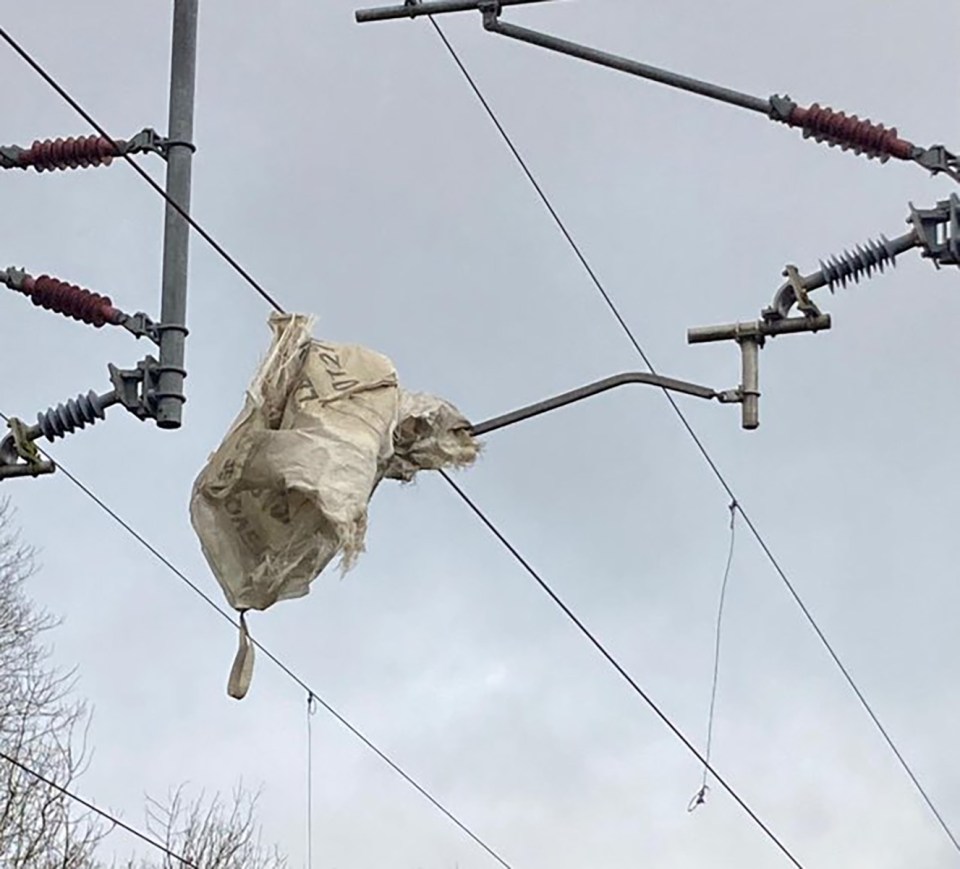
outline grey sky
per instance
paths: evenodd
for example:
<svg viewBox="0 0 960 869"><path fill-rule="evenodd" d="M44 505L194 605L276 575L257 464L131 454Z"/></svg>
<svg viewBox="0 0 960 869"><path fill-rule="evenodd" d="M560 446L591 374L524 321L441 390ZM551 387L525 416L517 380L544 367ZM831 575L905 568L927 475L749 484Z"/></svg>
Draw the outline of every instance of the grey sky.
<svg viewBox="0 0 960 869"><path fill-rule="evenodd" d="M443 394L476 420L613 372L641 366L426 22L355 26L348 2L205 3L201 15L194 215L290 309L318 314L318 336L370 345L395 360L405 386ZM367 553L347 579L324 574L310 595L250 619L255 634L520 869L702 865L779 866L786 861L719 789L696 814L684 811L700 777L696 762L585 643L437 477L407 488L384 484L373 503ZM957 276L906 254L894 274L818 300L835 318L832 333L775 340L762 354L761 430L741 432L736 409L679 399L815 616L950 821L960 827L956 626L960 460L955 449ZM810 271L819 258L876 235L901 233L909 200L924 208L957 189L909 165L882 165L810 143L760 117L484 34L475 15L454 16L442 23L661 372L725 388L739 379L734 346L687 347L687 327L753 317L770 300L786 261ZM305 849L305 696L261 657L249 698L233 703L223 690L236 636L206 606L59 476L4 484L43 563L32 593L65 619L54 650L96 709L90 740L97 750L82 793L140 823L143 797L187 781L209 790L261 784L265 834L302 866ZM484 458L461 482L691 738L704 739L716 600L727 542L727 500L661 396L638 386L490 436ZM754 542L741 527L729 593L714 762L806 866L891 867L960 864ZM960 145L956 6L942 2L688 0L659 5L582 0L504 14L526 24L765 96L780 91L895 125L916 143ZM187 426L171 435L121 415L58 446L54 454L219 600L187 520L188 487L232 419L268 338L266 305L197 238L192 249ZM126 166L52 175L5 173L0 228L8 262L107 292L125 309L157 311L162 204ZM9 3L3 23L118 137L165 123L170 3ZM487 867L495 864L322 711L314 719L316 867ZM9 293L1 307L5 376L0 411L24 416L106 382L106 363L133 364L148 348L41 312ZM8 50L0 52L6 144L90 131ZM117 832L108 845L122 855L134 847Z"/></svg>

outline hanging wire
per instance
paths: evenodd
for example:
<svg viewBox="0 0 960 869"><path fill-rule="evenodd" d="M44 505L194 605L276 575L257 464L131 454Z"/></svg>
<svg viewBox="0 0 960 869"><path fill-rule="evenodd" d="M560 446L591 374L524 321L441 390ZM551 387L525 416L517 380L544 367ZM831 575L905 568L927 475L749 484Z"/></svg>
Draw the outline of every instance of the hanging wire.
<svg viewBox="0 0 960 869"><path fill-rule="evenodd" d="M36 779L49 788L59 793L106 820L113 826L124 830L174 860L178 861L179 867L189 867L189 869L201 869L195 863L171 850L163 844L149 835L127 824L112 814L47 778L40 773L27 766L15 758L0 750L0 758ZM64 865L68 864L65 854Z"/></svg>
<svg viewBox="0 0 960 869"><path fill-rule="evenodd" d="M486 514L449 475L445 470L440 469L440 473L454 491L500 543L530 576L579 631L690 752L699 760L747 815L796 867L802 867L798 860L776 835L733 788L712 766L693 744L645 691L602 643L523 556Z"/></svg>
<svg viewBox="0 0 960 869"><path fill-rule="evenodd" d="M703 766L701 787L688 804L688 812L705 803L708 791L708 775L710 768L716 700L718 683L722 628L722 620L726 594L734 552L735 543L737 503L733 500L729 506L730 517L729 522L729 546L721 585L715 629L715 642L712 681L707 726L707 735L704 755L705 761Z"/></svg>
<svg viewBox="0 0 960 869"><path fill-rule="evenodd" d="M312 734L312 719L316 711L316 699L311 690L307 693L306 716L307 748L307 821L306 825L307 835L307 869L313 869L313 794L312 773L313 769L312 748L313 743Z"/></svg>
<svg viewBox="0 0 960 869"><path fill-rule="evenodd" d="M960 852L960 843L939 810L833 647L761 534L735 494L730 484L674 397L667 390L663 390L664 396L703 459L729 498L737 503L737 509L747 527L823 647L935 819L956 850ZM554 206L446 35L432 16L427 16L441 41L534 190L585 271L610 312L650 372L656 373L655 367Z"/></svg>

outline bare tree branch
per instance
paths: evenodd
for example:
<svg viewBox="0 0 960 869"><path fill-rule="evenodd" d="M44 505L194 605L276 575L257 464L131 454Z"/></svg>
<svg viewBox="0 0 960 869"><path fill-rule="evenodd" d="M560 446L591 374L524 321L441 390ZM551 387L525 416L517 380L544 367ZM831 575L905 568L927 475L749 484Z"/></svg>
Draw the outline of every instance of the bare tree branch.
<svg viewBox="0 0 960 869"><path fill-rule="evenodd" d="M73 698L74 674L60 672L50 665L45 636L58 622L47 613L38 609L27 596L25 586L34 569L33 555L12 529L9 504L0 501L0 704L0 749L24 765L67 787L83 770L87 756L85 739L81 738L89 718L87 707ZM48 788L13 765L2 763L0 767L0 864L6 869L95 869L95 849L104 832L102 827L86 813L78 812L65 796Z"/></svg>

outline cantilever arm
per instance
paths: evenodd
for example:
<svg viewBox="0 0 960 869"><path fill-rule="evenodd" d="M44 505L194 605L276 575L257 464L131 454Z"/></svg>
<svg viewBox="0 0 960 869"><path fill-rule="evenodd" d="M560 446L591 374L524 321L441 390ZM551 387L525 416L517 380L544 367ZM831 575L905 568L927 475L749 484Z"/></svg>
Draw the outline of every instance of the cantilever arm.
<svg viewBox="0 0 960 869"><path fill-rule="evenodd" d="M482 11L484 7L484 0L425 0L425 2L411 2L407 1L402 5L362 9L355 12L355 20L359 23L364 23L405 18L414 18L452 12L469 11ZM551 0L498 0L497 5L501 7L544 2L551 2Z"/></svg>
<svg viewBox="0 0 960 869"><path fill-rule="evenodd" d="M485 434L579 401L620 386L633 383L650 385L707 399L716 398L724 402L734 402L738 400L733 391L719 392L711 388L655 374L640 372L628 372L608 377L584 386L470 426L470 433L476 436Z"/></svg>

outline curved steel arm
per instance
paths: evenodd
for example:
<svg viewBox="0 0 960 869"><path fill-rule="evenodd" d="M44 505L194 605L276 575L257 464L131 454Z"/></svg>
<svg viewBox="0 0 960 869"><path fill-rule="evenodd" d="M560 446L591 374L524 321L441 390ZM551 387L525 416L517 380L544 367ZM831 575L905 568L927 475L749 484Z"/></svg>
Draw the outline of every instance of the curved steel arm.
<svg viewBox="0 0 960 869"><path fill-rule="evenodd" d="M735 391L719 392L711 388L651 373L637 372L628 372L615 375L484 421L470 426L470 432L475 436L482 435L582 400L620 386L633 383L650 385L707 399L715 398L725 402L734 402L738 400Z"/></svg>

